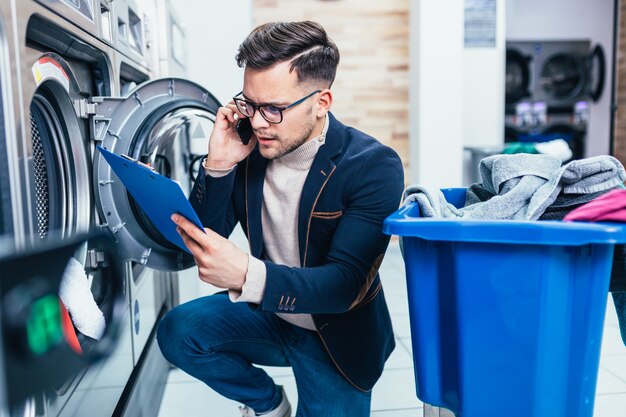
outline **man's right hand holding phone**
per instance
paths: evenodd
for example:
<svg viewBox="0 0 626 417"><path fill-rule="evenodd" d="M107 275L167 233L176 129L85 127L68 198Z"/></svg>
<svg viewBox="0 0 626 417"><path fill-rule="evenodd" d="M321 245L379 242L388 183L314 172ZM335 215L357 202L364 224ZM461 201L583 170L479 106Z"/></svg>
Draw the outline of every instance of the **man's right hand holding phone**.
<svg viewBox="0 0 626 417"><path fill-rule="evenodd" d="M209 169L222 170L230 169L249 155L255 147L257 142L256 137L253 133L249 120L238 111L233 101L227 105L219 108L217 113L214 127L209 142L208 156L205 162L205 167ZM240 122L249 124L249 139L247 145L241 138L236 125ZM241 125L239 130L243 134L247 127Z"/></svg>

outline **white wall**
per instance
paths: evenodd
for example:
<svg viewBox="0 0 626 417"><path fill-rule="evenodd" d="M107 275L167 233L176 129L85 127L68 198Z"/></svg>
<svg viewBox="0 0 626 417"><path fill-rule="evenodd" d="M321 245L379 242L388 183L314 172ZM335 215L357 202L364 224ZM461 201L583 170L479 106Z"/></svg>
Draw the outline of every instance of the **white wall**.
<svg viewBox="0 0 626 417"><path fill-rule="evenodd" d="M187 52L188 78L202 85L217 97L220 102L224 104L231 100L233 96L241 90L243 83L243 70L236 65L235 58L238 46L242 42L252 29L252 0L233 0L228 3L202 0L171 1L185 26L185 33L187 41Z"/></svg>
<svg viewBox="0 0 626 417"><path fill-rule="evenodd" d="M410 43L409 84L410 118L409 122L410 158L410 170L407 183L413 184L417 183L433 187L460 186L462 181L463 145L463 30L464 1L460 0L437 1L429 0L410 0Z"/></svg>
<svg viewBox="0 0 626 417"><path fill-rule="evenodd" d="M608 154L610 143L610 90L613 41L612 37L613 27L613 0L507 0L506 39L512 41L535 40L565 40L569 39L578 40L590 39L593 45L600 43L604 49L607 60L606 82L601 101L591 106L590 122L588 130L586 156Z"/></svg>
<svg viewBox="0 0 626 417"><path fill-rule="evenodd" d="M465 48L463 55L463 146L491 146L498 145L503 143L505 93L504 89L505 81L506 44L505 40L505 0L496 0L496 47Z"/></svg>
<svg viewBox="0 0 626 417"><path fill-rule="evenodd" d="M496 41L494 47L466 47L463 56L463 147L479 147L499 152L504 141L505 84L506 50L505 28L506 24L506 0L496 0ZM475 182L480 180L477 173L477 158L467 151L464 153L463 172L463 186L468 186ZM489 154L481 153L479 159Z"/></svg>

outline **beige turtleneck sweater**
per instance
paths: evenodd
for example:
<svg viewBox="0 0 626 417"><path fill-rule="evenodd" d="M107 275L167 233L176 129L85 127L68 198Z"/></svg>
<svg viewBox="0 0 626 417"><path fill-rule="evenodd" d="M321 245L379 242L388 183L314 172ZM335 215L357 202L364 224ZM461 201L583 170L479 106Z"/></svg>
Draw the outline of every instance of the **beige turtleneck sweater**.
<svg viewBox="0 0 626 417"><path fill-rule="evenodd" d="M302 189L314 159L320 147L324 145L330 119L326 116L324 127L320 136L308 141L293 151L279 158L269 161L266 172L263 191L262 218L263 241L267 257L274 263L294 267L301 267L298 240L298 214ZM260 304L264 294L266 279L265 263L249 254L246 279L241 292L229 290L230 299L234 302L250 302ZM295 314L275 313L281 318L295 325L311 330L316 330L310 314ZM208 176L217 177L226 175L233 170L211 170L204 167Z"/></svg>

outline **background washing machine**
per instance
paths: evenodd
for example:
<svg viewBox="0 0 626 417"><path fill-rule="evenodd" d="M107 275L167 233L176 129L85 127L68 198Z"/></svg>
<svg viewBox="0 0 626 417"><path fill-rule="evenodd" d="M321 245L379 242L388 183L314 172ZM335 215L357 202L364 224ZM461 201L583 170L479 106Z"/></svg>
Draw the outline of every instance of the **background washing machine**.
<svg viewBox="0 0 626 417"><path fill-rule="evenodd" d="M7 38L5 32L5 19L2 13L0 13L0 247L10 247L13 243L13 239L4 238L10 236L14 233L13 224L13 214L11 184L12 172L10 167L15 167L15 160L9 156L10 149L15 149L9 145L14 144L15 134L13 120L10 115L13 109L11 105L12 99L10 88L12 78L7 42Z"/></svg>
<svg viewBox="0 0 626 417"><path fill-rule="evenodd" d="M24 1L0 2L0 15L15 16L6 32L16 34L16 39L7 39L18 80L12 108L16 115L15 162L19 188L10 195L24 204L20 246L29 247L53 234L68 237L91 230L104 230L117 241L119 264L125 275L127 304L124 312L122 336L114 353L109 359L70 379L53 391L36 398L26 407L14 403L14 415L81 416L156 415L169 367L160 354L154 339L156 322L176 302L174 284L177 271L190 267L193 261L164 239L134 203L105 162L95 150L96 145L149 162L161 173L178 181L185 191L189 192L219 104L209 92L194 83L178 78L152 80L157 73L162 73L158 53L160 40L151 39L148 22L157 22L157 8L129 1L75 0ZM99 296L108 283L95 272L89 277L94 298L102 307L107 300ZM85 265L97 264L99 253L87 244L76 257ZM97 342L78 335L84 350ZM172 16L171 10L162 15Z"/></svg>
<svg viewBox="0 0 626 417"><path fill-rule="evenodd" d="M156 26L151 30L157 33L159 41L158 61L159 63L158 67L160 74L178 77L187 77L186 33L184 25L179 15L174 8L171 0L156 0L157 8L156 6L157 15L155 20Z"/></svg>
<svg viewBox="0 0 626 417"><path fill-rule="evenodd" d="M505 142L541 142L561 138L567 141L573 153L573 158L580 158L584 156L586 132L589 121L589 105L599 100L603 92L606 67L603 49L598 45L591 49L591 41L581 40L566 41L507 41L506 64L506 75Z"/></svg>

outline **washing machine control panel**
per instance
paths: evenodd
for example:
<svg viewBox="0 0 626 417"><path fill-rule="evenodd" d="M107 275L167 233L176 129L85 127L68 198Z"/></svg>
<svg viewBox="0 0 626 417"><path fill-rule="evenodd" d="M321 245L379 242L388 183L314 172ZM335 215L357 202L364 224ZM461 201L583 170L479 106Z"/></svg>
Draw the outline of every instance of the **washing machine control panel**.
<svg viewBox="0 0 626 417"><path fill-rule="evenodd" d="M35 0L40 4L53 11L60 16L95 37L105 41L109 44L113 44L113 19L112 0Z"/></svg>

